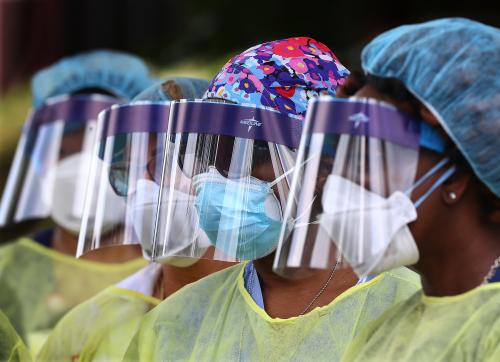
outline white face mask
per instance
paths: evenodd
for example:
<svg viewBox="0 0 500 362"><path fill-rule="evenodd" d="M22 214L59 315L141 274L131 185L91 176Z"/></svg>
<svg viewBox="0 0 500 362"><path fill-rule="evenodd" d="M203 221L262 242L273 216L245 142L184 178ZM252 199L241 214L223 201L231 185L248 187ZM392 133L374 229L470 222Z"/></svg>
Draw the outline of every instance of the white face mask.
<svg viewBox="0 0 500 362"><path fill-rule="evenodd" d="M87 195L87 191L91 189L98 190L100 178L96 177L90 184L87 184L90 167L91 158L89 154L85 153L77 153L61 160L58 164L55 170L55 175L54 188L51 211L51 218L60 226L77 236L80 231L83 215L84 205ZM105 234L124 221L125 209L125 203L122 197L115 194L109 184L104 191L106 210L102 216L102 222L101 229L103 234ZM96 215L96 207L98 192L93 192L92 208L90 206L90 212L88 226L93 228L93 221ZM97 171L99 176L103 168L102 160L98 160Z"/></svg>
<svg viewBox="0 0 500 362"><path fill-rule="evenodd" d="M404 265L411 265L417 262L419 258L418 248L412 235L407 225L417 218L416 208L410 198L400 191L394 192L388 199L367 190L349 180L336 175L330 175L324 187L322 202L324 213L319 216L319 224L341 251L343 256L357 274L361 276L380 272Z"/></svg>
<svg viewBox="0 0 500 362"><path fill-rule="evenodd" d="M199 228L198 216L194 204L194 197L183 192L173 189L174 195L174 199L176 203L172 210L174 214L170 234L166 240L169 252L167 255L163 255L157 262L180 267L187 267L197 262L210 245L208 238L204 232ZM136 191L132 196L133 214L133 221L134 229L145 251L151 251L152 249L160 188L155 182L145 179L137 180ZM169 204L168 197L170 189L166 189L163 196L161 208L166 208ZM175 256L185 254L193 254L188 248L196 248L196 254L191 257ZM161 232L157 239L161 241L165 240L164 232L165 228L159 228ZM166 215L166 212L160 211L162 215ZM194 234L193 230L198 230Z"/></svg>

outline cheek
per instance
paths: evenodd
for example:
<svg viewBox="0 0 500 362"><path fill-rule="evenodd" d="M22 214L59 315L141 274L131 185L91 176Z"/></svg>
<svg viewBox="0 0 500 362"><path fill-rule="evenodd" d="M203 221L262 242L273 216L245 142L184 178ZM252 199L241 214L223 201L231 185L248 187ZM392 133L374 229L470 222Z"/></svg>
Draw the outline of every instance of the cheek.
<svg viewBox="0 0 500 362"><path fill-rule="evenodd" d="M271 162L266 162L255 166L254 167L252 171L252 176L260 180L270 182L274 180L279 177L274 174L274 170L272 166Z"/></svg>
<svg viewBox="0 0 500 362"><path fill-rule="evenodd" d="M444 209L444 205L441 200L441 195L439 187L417 208L417 219L413 222L408 224L420 252L425 253L428 248L433 246L428 244L428 240L434 240L436 235L440 230L443 223L443 215L446 215L446 210Z"/></svg>
<svg viewBox="0 0 500 362"><path fill-rule="evenodd" d="M409 225L412 234L421 252L424 252L428 245L425 244L425 240L430 240L429 236L435 234L440 228L443 216L446 215L446 209L441 197L441 187L438 187L434 192L429 195L417 209L417 219ZM442 159L442 156L426 150L421 149L415 181L417 181ZM424 193L430 189L442 173L441 171L424 181L425 182L412 192L411 198L413 202L419 199Z"/></svg>

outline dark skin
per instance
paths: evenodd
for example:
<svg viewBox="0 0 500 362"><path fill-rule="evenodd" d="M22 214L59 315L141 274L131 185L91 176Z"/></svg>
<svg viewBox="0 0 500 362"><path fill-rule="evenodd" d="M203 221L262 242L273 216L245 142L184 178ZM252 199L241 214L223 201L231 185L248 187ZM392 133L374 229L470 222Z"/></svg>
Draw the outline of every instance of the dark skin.
<svg viewBox="0 0 500 362"><path fill-rule="evenodd" d="M222 261L212 260L214 250L213 246L207 250L204 256L195 263L186 267L179 267L167 264L162 264L162 271L155 285L153 296L161 300L166 298L188 284L192 283L211 274L236 264Z"/></svg>
<svg viewBox="0 0 500 362"><path fill-rule="evenodd" d="M303 279L289 279L281 277L273 272L273 263L275 252L263 258L253 262L259 277L266 311L268 315L274 318L287 318L299 316L322 288L331 274L331 270L307 270L308 277ZM159 293L161 288L156 288L155 296L164 298L182 287L187 283L194 282L200 278L234 264L225 262L200 259L201 260L188 268L180 268L169 265L163 265L163 284L164 294ZM329 304L339 295L357 283L358 277L349 269L338 269L336 273L334 279L309 310ZM219 152L216 164L221 174L226 175L228 171L223 168L229 164L232 151L233 143L230 138L221 137L219 144ZM252 176L265 181L274 181L275 173L271 160L260 160L259 164L253 164ZM274 186L275 195L279 198L278 188ZM227 148L227 152L222 152L222 148ZM213 253L212 247L207 253Z"/></svg>
<svg viewBox="0 0 500 362"><path fill-rule="evenodd" d="M141 256L141 250L139 245L124 245L126 246L112 247L104 248L87 252L80 258L82 259L105 263L119 263L129 261L137 258ZM75 235L61 227L54 227L54 235L52 243L52 248L57 251L64 254L74 256L77 250L77 238Z"/></svg>
<svg viewBox="0 0 500 362"><path fill-rule="evenodd" d="M273 264L276 253L273 253L263 258L255 260L253 263L258 274L263 296L265 309L266 313L271 317L284 319L299 316L313 299L325 284L333 270L315 270L311 269L303 270L297 270L296 273L301 274L307 274L307 278L293 278L295 279L284 278L276 274L273 270ZM311 307L308 311L318 307L322 307L331 303L334 299L357 283L358 279L357 275L349 268L338 268L332 281ZM266 162L253 169L252 175L262 180L271 181L275 178L271 162ZM277 196L277 189L275 188L275 193Z"/></svg>
<svg viewBox="0 0 500 362"><path fill-rule="evenodd" d="M161 272L158 278L155 282L155 286L153 292L153 296L161 300L165 299L185 286L211 274L236 264L236 263L212 260L214 251L213 246L206 251L203 257L190 266L184 267L180 267L167 264L163 264L161 268ZM173 99L180 99L184 98L181 87L172 80L170 80L162 84L163 91ZM155 159L156 147L156 135L152 134L151 139L148 145L150 159ZM176 185L179 189L184 190L183 183L187 176L177 178ZM150 174L146 172L144 177L148 179L152 178ZM157 166L152 164L148 166L154 170Z"/></svg>
<svg viewBox="0 0 500 362"><path fill-rule="evenodd" d="M484 186L469 172L459 171L430 195L418 210L418 219L409 226L417 244L420 254L419 262L412 267L421 275L423 289L426 295L442 297L462 294L480 285L494 261L500 254L500 221L498 217L498 209L486 214L482 200L484 196ZM402 111L418 117L434 126L439 127L438 119L422 104L416 105L408 101L397 101L379 92L374 86L366 85L356 92L355 96L378 99L392 104ZM421 148L417 172L417 179L444 157ZM417 200L446 170L441 170L413 192L412 199ZM495 198L492 193L485 197ZM450 197L453 192L457 198Z"/></svg>
<svg viewBox="0 0 500 362"><path fill-rule="evenodd" d="M291 279L283 278L272 271L275 252L265 257L254 261L254 266L258 274L263 295L265 310L270 317L284 319L299 316L325 284L331 274L331 270L321 270L309 271L311 275L303 279ZM341 268L337 270L333 280L312 306L309 309L309 311L317 307L322 307L331 303L334 299L357 283L358 278L352 270L347 268Z"/></svg>

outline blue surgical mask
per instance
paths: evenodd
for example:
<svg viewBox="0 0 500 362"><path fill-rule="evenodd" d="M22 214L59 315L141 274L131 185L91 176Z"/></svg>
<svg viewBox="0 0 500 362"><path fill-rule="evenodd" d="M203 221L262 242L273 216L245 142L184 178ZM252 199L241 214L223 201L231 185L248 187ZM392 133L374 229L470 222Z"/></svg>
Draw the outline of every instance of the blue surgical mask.
<svg viewBox="0 0 500 362"><path fill-rule="evenodd" d="M241 260L251 260L261 258L274 251L278 243L282 222L282 213L280 204L273 192L272 187L277 181L271 183L262 181L250 176L235 180L228 179L222 176L215 167L210 167L208 172L194 176L193 183L196 194L196 200L195 205L199 215L200 225L207 235L211 243L228 256L237 258Z"/></svg>

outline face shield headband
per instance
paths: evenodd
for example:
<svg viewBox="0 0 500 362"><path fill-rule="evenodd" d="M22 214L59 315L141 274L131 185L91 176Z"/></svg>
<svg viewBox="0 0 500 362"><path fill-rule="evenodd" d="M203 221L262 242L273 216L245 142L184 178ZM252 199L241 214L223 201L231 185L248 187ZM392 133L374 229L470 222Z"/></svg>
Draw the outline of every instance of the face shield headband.
<svg viewBox="0 0 500 362"><path fill-rule="evenodd" d="M159 210L151 258L157 262L174 255L195 259L206 258L227 261L249 260L260 257L274 251L282 220L282 209L288 195L296 148L299 142L302 124L299 118L287 116L275 111L261 108L203 101L181 101L172 103L168 133L169 141L165 149L166 154L161 184ZM183 238L187 239L188 248L181 249L171 235L184 224ZM216 247L207 251L207 245Z"/></svg>
<svg viewBox="0 0 500 362"><path fill-rule="evenodd" d="M156 216L156 206L159 196L157 191L162 169L167 127L170 109L170 104L165 102L147 102L143 101L114 107L100 114L97 133L98 141L93 152L87 186L86 200L77 250L77 257L90 251L106 247L136 244L151 244L151 236ZM143 186L151 184L158 186L152 189Z"/></svg>
<svg viewBox="0 0 500 362"><path fill-rule="evenodd" d="M415 182L420 146L438 153L444 152L446 143L437 130L420 121L396 110L392 105L368 99L337 99L326 97L311 103L306 119L290 193L284 217L289 225L282 228L274 266L276 272L288 277L300 277L308 275L312 269L327 269L337 265L352 267L360 276L384 270L388 267L413 264L418 258L418 250L406 224L416 219L416 208L442 183L448 179L455 170L446 158ZM432 187L414 203L410 198L413 190L448 164L449 167Z"/></svg>
<svg viewBox="0 0 500 362"><path fill-rule="evenodd" d="M50 216L57 222L60 216L56 209L72 203L74 199L72 193L76 189L83 193L77 180L88 173L84 161L85 155L89 153L93 145L95 133L95 125L99 111L118 103L118 99L100 95L63 96L51 98L40 108L31 114L23 129L11 167L0 205L0 227L30 219L44 218ZM73 223L64 226L73 231ZM59 187L61 192L55 192ZM73 188L71 192L68 187Z"/></svg>

